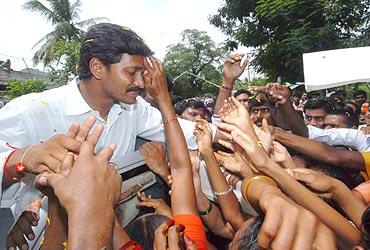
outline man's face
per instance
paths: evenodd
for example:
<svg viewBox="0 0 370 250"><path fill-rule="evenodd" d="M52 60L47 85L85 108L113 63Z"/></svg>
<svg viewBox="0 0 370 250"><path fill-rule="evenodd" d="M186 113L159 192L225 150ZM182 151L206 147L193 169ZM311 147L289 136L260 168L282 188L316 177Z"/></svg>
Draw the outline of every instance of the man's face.
<svg viewBox="0 0 370 250"><path fill-rule="evenodd" d="M271 113L270 108L269 106L264 105L262 106L256 106L251 108L251 117L253 122L258 126L262 126L262 120L265 119L269 125L274 125L273 122Z"/></svg>
<svg viewBox="0 0 370 250"><path fill-rule="evenodd" d="M307 125L311 125L319 128L323 128L324 123L324 119L326 115L326 111L325 110L320 108L321 109L306 109L305 114L305 124Z"/></svg>
<svg viewBox="0 0 370 250"><path fill-rule="evenodd" d="M324 127L325 129L336 128L347 128L346 119L341 115L326 115L324 119Z"/></svg>
<svg viewBox="0 0 370 250"><path fill-rule="evenodd" d="M200 119L204 119L205 117L205 113L203 109L201 108L192 108L188 107L190 108L186 108L184 112L179 116L182 118L191 121L199 120Z"/></svg>
<svg viewBox="0 0 370 250"><path fill-rule="evenodd" d="M366 102L366 96L362 94L358 94L360 95L355 96L355 101L361 105L365 102Z"/></svg>
<svg viewBox="0 0 370 250"><path fill-rule="evenodd" d="M235 98L240 102L248 109L248 102L249 98L248 100L249 96L245 93L241 93L243 94L240 94L236 97Z"/></svg>
<svg viewBox="0 0 370 250"><path fill-rule="evenodd" d="M144 56L138 55L132 55L124 54L119 62L114 64L111 64L110 67L105 66L106 73L104 77L103 90L105 95L113 100L113 102L121 102L129 104L132 104L136 102L136 98L144 87L144 80L143 76L144 70Z"/></svg>

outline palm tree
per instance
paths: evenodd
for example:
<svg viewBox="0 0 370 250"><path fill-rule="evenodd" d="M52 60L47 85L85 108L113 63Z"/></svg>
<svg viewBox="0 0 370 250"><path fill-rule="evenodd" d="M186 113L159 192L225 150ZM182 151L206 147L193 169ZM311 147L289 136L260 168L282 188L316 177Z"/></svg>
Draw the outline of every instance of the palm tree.
<svg viewBox="0 0 370 250"><path fill-rule="evenodd" d="M28 0L23 6L24 9L38 13L46 18L54 26L54 30L46 35L36 43L33 47L34 48L40 44L43 43L38 51L34 55L33 61L35 65L41 62L46 66L50 64L54 60L53 53L58 42L63 41L67 42L76 41L80 41L85 31L82 29L101 21L107 20L109 19L103 17L95 18L91 18L87 20L80 21L79 13L81 12L81 1L77 0L73 4L68 0L47 0L49 7L46 6L38 0Z"/></svg>

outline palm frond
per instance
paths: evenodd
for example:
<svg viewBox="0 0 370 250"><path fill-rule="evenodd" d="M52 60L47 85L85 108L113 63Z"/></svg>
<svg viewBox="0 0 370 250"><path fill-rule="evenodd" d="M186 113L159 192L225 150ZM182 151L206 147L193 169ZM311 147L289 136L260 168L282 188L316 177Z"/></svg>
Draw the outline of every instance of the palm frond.
<svg viewBox="0 0 370 250"><path fill-rule="evenodd" d="M37 0L28 0L23 6L24 9L41 14L41 16L44 16L47 20L52 22L52 24L56 24L56 23L61 21L59 16L55 14L55 13L40 2Z"/></svg>
<svg viewBox="0 0 370 250"><path fill-rule="evenodd" d="M97 23L104 22L110 22L110 20L108 18L104 17L99 17L95 18L92 18L76 23L76 26L82 28L88 27Z"/></svg>

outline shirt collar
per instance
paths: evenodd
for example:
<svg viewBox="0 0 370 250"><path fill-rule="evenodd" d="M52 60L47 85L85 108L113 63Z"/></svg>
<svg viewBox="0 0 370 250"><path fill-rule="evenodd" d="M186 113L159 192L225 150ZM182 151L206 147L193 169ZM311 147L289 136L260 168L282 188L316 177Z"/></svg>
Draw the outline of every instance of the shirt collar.
<svg viewBox="0 0 370 250"><path fill-rule="evenodd" d="M81 94L78 87L78 81L76 77L75 79L70 82L66 87L67 93L66 92L67 99L66 106L67 104L66 113L67 115L71 115L71 116L75 115L79 115L87 113L92 110L91 108L84 99Z"/></svg>

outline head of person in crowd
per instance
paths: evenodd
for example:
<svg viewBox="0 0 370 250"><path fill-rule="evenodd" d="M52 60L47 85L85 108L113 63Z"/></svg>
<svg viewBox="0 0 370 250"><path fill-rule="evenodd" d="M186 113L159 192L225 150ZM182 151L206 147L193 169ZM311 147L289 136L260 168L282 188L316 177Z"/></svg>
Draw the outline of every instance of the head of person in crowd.
<svg viewBox="0 0 370 250"><path fill-rule="evenodd" d="M105 98L105 102L114 103L121 102L131 104L136 103L136 98L144 87L144 80L143 76L145 72L144 60L153 53L139 36L133 31L127 28L117 25L109 23L100 23L90 27L87 32L81 43L80 54L80 58L78 68L78 74L81 81L82 85L89 85L90 91L95 91Z"/></svg>
<svg viewBox="0 0 370 250"><path fill-rule="evenodd" d="M137 218L128 224L125 228L126 233L130 236L131 239L136 241L141 245L143 249L153 249L153 245L155 237L155 230L164 222L169 220L170 218L164 215L149 213L151 214L146 214Z"/></svg>
<svg viewBox="0 0 370 250"><path fill-rule="evenodd" d="M203 102L199 100L193 99L186 99L175 104L174 108L177 115L183 119L194 121L200 119L205 119L205 115L206 109Z"/></svg>
<svg viewBox="0 0 370 250"><path fill-rule="evenodd" d="M360 106L367 101L367 93L365 91L361 90L358 90L353 93L353 98Z"/></svg>
<svg viewBox="0 0 370 250"><path fill-rule="evenodd" d="M330 98L335 99L333 100L337 103L343 103L345 99L346 95L346 94L344 90L339 90L335 91L332 95L331 93Z"/></svg>
<svg viewBox="0 0 370 250"><path fill-rule="evenodd" d="M260 231L264 218L263 216L257 216L259 217L251 218L244 223L236 233L233 240L230 244L229 246L229 250L249 249L250 250L259 250L260 248L257 241L258 235Z"/></svg>
<svg viewBox="0 0 370 250"><path fill-rule="evenodd" d="M207 98L204 100L204 104L206 108L209 112L211 116L213 115L214 111L215 100L212 98Z"/></svg>
<svg viewBox="0 0 370 250"><path fill-rule="evenodd" d="M317 98L315 99L309 99L306 103L304 107L305 123L307 125L311 125L319 128L323 128L325 116L327 115L327 100L323 98Z"/></svg>
<svg viewBox="0 0 370 250"><path fill-rule="evenodd" d="M249 105L250 115L253 122L254 123L258 126L262 126L262 120L265 119L269 125L275 125L274 121L273 120L273 113L274 111L268 99L265 95L260 95L255 98L250 99L248 105Z"/></svg>
<svg viewBox="0 0 370 250"><path fill-rule="evenodd" d="M248 104L249 98L253 95L250 92L244 89L239 89L241 90L237 90L234 94L234 97L240 102L248 109Z"/></svg>
<svg viewBox="0 0 370 250"><path fill-rule="evenodd" d="M361 109L357 102L353 101L347 101L346 100L345 105L352 109L353 113L357 114L358 116L361 112Z"/></svg>
<svg viewBox="0 0 370 250"><path fill-rule="evenodd" d="M343 104L338 103L327 109L327 114L324 119L324 127L325 129L336 128L352 128L356 129L358 126L358 115L352 112L352 109L347 106Z"/></svg>
<svg viewBox="0 0 370 250"><path fill-rule="evenodd" d="M354 250L363 250L370 249L370 207L367 207L361 218L362 227L361 230L361 234L359 242L359 245L354 248Z"/></svg>
<svg viewBox="0 0 370 250"><path fill-rule="evenodd" d="M305 101L307 98L307 94L305 90L304 85L300 85L298 86L294 86L294 88L291 93L292 100L291 98L292 103L297 106L301 102Z"/></svg>

